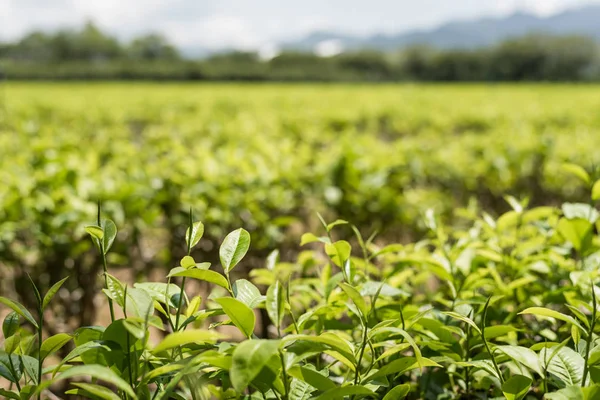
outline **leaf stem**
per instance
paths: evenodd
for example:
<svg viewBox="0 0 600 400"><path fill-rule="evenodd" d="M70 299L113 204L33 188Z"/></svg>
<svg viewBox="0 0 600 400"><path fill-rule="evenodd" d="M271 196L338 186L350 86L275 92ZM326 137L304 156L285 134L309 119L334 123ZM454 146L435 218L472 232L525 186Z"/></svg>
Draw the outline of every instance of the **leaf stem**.
<svg viewBox="0 0 600 400"><path fill-rule="evenodd" d="M40 385L41 383L42 371L42 367L43 361L41 357L42 338L43 326L43 312L41 304L40 303L39 313L40 317L38 327L38 369L37 384ZM38 400L42 399L41 398L41 391L38 395Z"/></svg>
<svg viewBox="0 0 600 400"><path fill-rule="evenodd" d="M354 380L354 385L357 385L358 383L359 376L360 366L361 365L367 343L368 338L367 337L368 332L367 330L367 326L366 322L363 322L363 335L361 347L358 360L357 361Z"/></svg>
<svg viewBox="0 0 600 400"><path fill-rule="evenodd" d="M588 334L586 349L584 360L584 367L582 381L582 387L585 387L587 379L588 371L589 367L588 364L589 356L592 346L594 327L595 329L597 307L595 291L593 281L591 286L592 292L592 296L593 308L592 319L590 324L590 328Z"/></svg>
<svg viewBox="0 0 600 400"><path fill-rule="evenodd" d="M12 360L12 354L8 354L9 363L11 370L11 374L13 375L17 389L20 393L21 390L21 387L19 381L19 380L16 375L16 371Z"/></svg>
<svg viewBox="0 0 600 400"><path fill-rule="evenodd" d="M181 311L184 294L184 290L186 281L186 277L183 277L182 281L182 285L180 291L177 310L176 314L175 329L177 332L180 329L179 322Z"/></svg>
<svg viewBox="0 0 600 400"><path fill-rule="evenodd" d="M289 380L286 369L284 355L282 350L279 350L280 358L282 367L282 371L284 383L284 388L285 392L283 398L284 400L288 400L289 398Z"/></svg>

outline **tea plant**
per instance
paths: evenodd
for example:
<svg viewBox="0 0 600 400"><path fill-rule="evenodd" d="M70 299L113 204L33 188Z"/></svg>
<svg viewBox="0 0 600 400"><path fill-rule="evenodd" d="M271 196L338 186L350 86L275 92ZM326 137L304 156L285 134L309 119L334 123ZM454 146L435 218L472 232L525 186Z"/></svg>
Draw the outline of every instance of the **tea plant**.
<svg viewBox="0 0 600 400"><path fill-rule="evenodd" d="M473 199L494 216L506 211L503 193L530 198L532 205L585 201L584 194L559 167L566 159L589 165L600 146L600 96L595 85L277 85L109 83L82 85L75 83L6 83L0 113L0 291L32 309L36 307L27 272L41 289L69 274L65 287L72 296L56 298L50 306L57 317L44 325L54 334L67 319L87 326L95 321L94 290L77 290L94 287L97 274L103 271L100 253L93 253L80 223L94 220L98 198L122 233L107 257L112 266L128 267L140 280L147 270L175 264L187 253L183 243L189 205L193 207L207 227L202 243L193 253L217 264L219 241L230 231L242 225L253 234L252 257L261 257L276 247L284 254L296 251L298 234L318 227L313 210L320 210L327 219L350 218L357 226L380 231L379 239L388 242L420 239L426 230L419 215L427 208L435 208L439 218L451 226L463 221L452 211Z"/></svg>
<svg viewBox="0 0 600 400"><path fill-rule="evenodd" d="M190 214L184 241L185 255L168 273L164 282L142 282L129 286L109 273L106 257L118 237L115 223L98 217L97 224L85 228L101 255L104 287L112 322L107 326L83 326L72 332L44 337L44 311L67 277L52 286L44 296L32 285L38 307L33 313L20 304L0 296L0 302L12 310L3 321L3 349L0 353L0 375L9 382L0 395L12 399L46 398L61 382L69 381L71 386L64 394L93 399L274 399L284 400L333 399L537 399L596 399L600 394L600 329L598 308L600 249L600 217L593 204L600 199L600 185L580 167L567 166L590 190L590 204L566 203L559 207L527 207L527 201L506 197L511 210L495 218L484 212L460 211L470 222L466 229L449 228L430 210L423 216L430 235L415 243L381 245L373 233L369 237L343 219L328 223L319 216L323 227L302 237L301 245L307 248L292 262L280 262L278 252L272 252L263 268L252 268L249 279L235 279L233 272L250 249L250 233L240 228L226 235L219 248L220 268L191 255L204 236L204 225ZM204 282L212 287L207 298L201 298L185 284L193 280ZM260 333L256 323L262 309L270 321L267 331ZM56 357L63 347L70 349L64 357ZM161 332L160 340L151 340L151 333Z"/></svg>

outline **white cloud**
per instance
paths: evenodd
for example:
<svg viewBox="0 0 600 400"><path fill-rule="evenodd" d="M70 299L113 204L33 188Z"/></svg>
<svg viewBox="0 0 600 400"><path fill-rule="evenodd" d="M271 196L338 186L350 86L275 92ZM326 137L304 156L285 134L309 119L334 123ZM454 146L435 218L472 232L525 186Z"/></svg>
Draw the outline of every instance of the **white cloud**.
<svg viewBox="0 0 600 400"><path fill-rule="evenodd" d="M370 33L393 33L408 29L432 27L447 20L476 17L482 15L506 14L519 10L529 10L541 15L551 14L564 8L600 0L463 0L458 1L440 0L372 0L365 2L358 0L308 0L292 3L273 0L174 0L0 0L0 40L13 40L34 29L53 30L66 27L78 27L88 19L92 19L102 28L123 39L151 31L161 31L178 46L215 48L230 47L245 49L250 48L267 48L271 43L293 38L318 30L336 30L355 34Z"/></svg>
<svg viewBox="0 0 600 400"><path fill-rule="evenodd" d="M214 15L194 22L182 23L172 21L161 24L161 29L169 33L169 37L178 45L183 47L190 46L198 46L212 49L226 47L231 47L239 49L245 49L256 48L264 43L265 39L259 35L253 30L251 25L242 17L222 15Z"/></svg>
<svg viewBox="0 0 600 400"><path fill-rule="evenodd" d="M342 53L344 49L343 44L340 40L334 39L329 40L325 40L318 43L315 47L314 51L318 56L323 57L331 57Z"/></svg>

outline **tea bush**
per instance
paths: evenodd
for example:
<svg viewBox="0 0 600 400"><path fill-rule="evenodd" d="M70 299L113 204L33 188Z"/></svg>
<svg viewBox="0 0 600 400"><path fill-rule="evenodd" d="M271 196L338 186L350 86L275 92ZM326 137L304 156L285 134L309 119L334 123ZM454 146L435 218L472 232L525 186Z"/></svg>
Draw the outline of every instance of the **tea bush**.
<svg viewBox="0 0 600 400"><path fill-rule="evenodd" d="M565 203L560 207L528 207L527 202L505 197L512 209L495 219L486 213L462 213L472 221L465 229L452 229L441 223L431 210L423 215L430 234L417 243L381 245L344 220L324 221L320 230L302 235L301 245L307 247L294 262L279 262L277 251L268 256L265 267L250 270L250 280L233 278L231 274L252 246L249 233L240 227L227 235L218 249L220 270L191 253L202 240L205 227L190 215L185 234L185 254L162 282L139 282L130 287L107 272L107 258L117 239L116 223L98 216L97 224L84 227L102 258L103 282L112 321L108 326L86 326L44 337L44 312L67 278L58 281L45 294L32 287L37 306L33 311L3 296L0 302L12 310L3 323L3 349L0 353L0 375L11 383L0 392L9 399L44 398L60 381L73 381L66 393L92 399L403 399L527 398L566 399L596 399L600 389L600 350L598 312L600 249L600 217L593 204L600 200L600 183L575 164L566 166L590 191L590 203ZM186 290L186 283L193 279L209 283L212 289L206 299ZM256 336L256 312L264 309L270 320L270 330ZM223 329L228 324L240 331L237 339ZM155 344L149 337L153 330L165 333ZM67 356L54 360L58 350L69 347Z"/></svg>
<svg viewBox="0 0 600 400"><path fill-rule="evenodd" d="M452 226L463 222L452 211L475 200L494 217L508 210L501 195L529 196L531 206L583 201L584 194L559 167L565 160L590 166L600 145L600 100L596 86L508 85L254 85L98 84L8 83L0 89L0 283L2 293L17 290L20 303L35 308L27 272L41 289L69 274L66 284L72 297L58 298L51 304L54 314L81 325L95 323L94 290L81 291L77 288L93 288L102 263L85 240L81 222L94 220L97 200L120 228L119 237L108 256L111 266L128 268L141 278L147 271L176 263L186 254L179 245L184 238L188 206L192 206L207 226L203 241L192 255L217 263L219 243L227 232L243 225L252 236L253 246L243 268L253 265L277 247L286 261L293 259L301 232L314 230L319 225L312 210L321 210L326 219L349 218L360 228L379 231L379 238L388 242L415 240L426 231L419 216L425 208L435 208L441 220ZM49 319L47 326L56 333L62 328Z"/></svg>

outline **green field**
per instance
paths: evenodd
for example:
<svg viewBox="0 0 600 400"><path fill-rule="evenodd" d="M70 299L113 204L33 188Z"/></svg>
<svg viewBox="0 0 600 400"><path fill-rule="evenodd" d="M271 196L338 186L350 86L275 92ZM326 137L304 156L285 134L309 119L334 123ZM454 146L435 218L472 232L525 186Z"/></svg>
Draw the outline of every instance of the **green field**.
<svg viewBox="0 0 600 400"><path fill-rule="evenodd" d="M553 345L566 339L574 342L560 351L563 363L577 351L586 357L583 381L600 382L587 351L579 345L598 334L586 318L590 311L590 285L598 276L598 215L588 204L562 205L566 202L590 203L590 190L598 177L600 138L600 85L305 85L96 83L7 83L0 90L0 291L35 309L28 275L42 289L70 274L62 297L57 297L50 334L62 323L83 326L96 322L95 296L104 283L102 262L87 234L110 236L105 225L101 234L85 226L96 224L98 201L104 218L114 220L119 232L106 259L111 271L126 270L144 281L150 270L166 272L175 266L190 267L180 259L189 254L199 261L209 261L227 277L206 279L252 308L266 308L275 332L282 323L276 312L285 313L285 333L338 334L351 346L338 349L325 340L315 347L286 349L302 360L328 350L332 377L384 396L390 383L410 383L411 398L467 398L470 394L500 396L511 375L525 376L541 394L580 382L553 367L560 379L526 373L514 347L525 346L545 358L544 340ZM230 281L228 262L218 250L226 234L243 226L252 242L247 254L230 278L251 277L261 290L271 287L266 307L251 282L238 283L257 298L240 298ZM554 305L563 313L568 302L579 321L538 311L528 312L565 321L563 326L516 316L527 307ZM493 296L488 325L509 326L491 331L489 338L505 344L492 366L485 339L470 343L478 329L485 330L486 297ZM185 245L190 212L205 225L204 237L194 250ZM355 224L366 244L344 222L327 236L316 213L331 222L339 218ZM405 369L383 374L382 368L405 353L414 358ZM429 374L400 376L422 361L424 366L450 368L456 376L431 368ZM255 382L253 388L270 396L292 400L285 385L265 389ZM296 297L285 300L272 292L277 281L294 286ZM253 329L236 320L236 312L219 303L241 333L250 337ZM301 235L309 231L322 238L307 247L300 247ZM126 296L115 282L109 294L116 304ZM437 308L424 323L418 322L424 306ZM267 262L267 254L278 248L282 263ZM335 388L304 380L319 393ZM235 377L232 397L247 388ZM565 161L583 166L591 176L571 167L564 168ZM434 390L420 380L427 376L440 384ZM217 314L210 310L197 319L198 325ZM411 339L398 339L413 335L425 357L423 361ZM380 304L375 284L386 281ZM169 299L166 315L182 306ZM215 397L226 398L221 389L206 387ZM229 381L220 372L217 377L225 392ZM600 346L591 356L600 365ZM170 320L171 330L186 329ZM300 385L299 370L290 382ZM358 400L362 389L347 394ZM188 304L189 317L198 311ZM133 323L125 328L135 336ZM372 343L361 337L369 331ZM453 330L443 327L456 320Z"/></svg>

